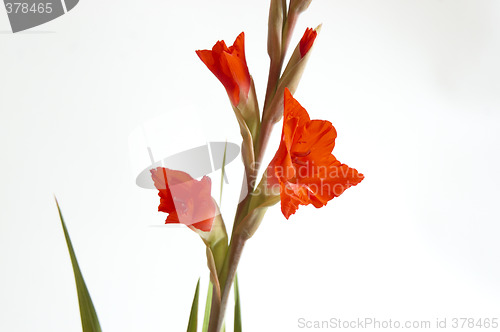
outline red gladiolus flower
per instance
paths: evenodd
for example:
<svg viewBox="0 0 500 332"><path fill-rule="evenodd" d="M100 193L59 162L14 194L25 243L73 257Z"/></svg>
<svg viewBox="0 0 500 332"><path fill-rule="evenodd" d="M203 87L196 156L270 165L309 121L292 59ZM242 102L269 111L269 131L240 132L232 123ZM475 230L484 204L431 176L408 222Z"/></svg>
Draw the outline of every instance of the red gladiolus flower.
<svg viewBox="0 0 500 332"><path fill-rule="evenodd" d="M348 188L357 184L363 180L364 176L352 168L340 163L331 153L334 147L337 134L335 129L329 121L317 120L310 120L308 113L293 97L287 88L285 89L283 126L281 142L277 152L270 164L267 171L267 183L273 191L279 187L282 212L287 219L296 212L298 206L312 204L317 208L324 206L330 200L340 195Z"/></svg>
<svg viewBox="0 0 500 332"><path fill-rule="evenodd" d="M307 28L303 36L300 41L300 51L301 57L305 56L312 46L317 36L317 31L311 28Z"/></svg>
<svg viewBox="0 0 500 332"><path fill-rule="evenodd" d="M187 225L191 228L207 232L211 230L216 211L216 205L211 195L211 181L209 177L205 176L199 181L194 179L188 174L184 172L160 167L151 170L152 177L155 187L159 190L160 202L158 210L169 214L165 223L179 223Z"/></svg>
<svg viewBox="0 0 500 332"><path fill-rule="evenodd" d="M197 54L214 75L218 78L225 88L233 105L238 106L240 99L240 93L247 99L250 87L250 76L246 61L244 47L244 33L242 32L236 39L233 45L228 48L224 41L219 41L213 46L212 50L200 50L196 51Z"/></svg>

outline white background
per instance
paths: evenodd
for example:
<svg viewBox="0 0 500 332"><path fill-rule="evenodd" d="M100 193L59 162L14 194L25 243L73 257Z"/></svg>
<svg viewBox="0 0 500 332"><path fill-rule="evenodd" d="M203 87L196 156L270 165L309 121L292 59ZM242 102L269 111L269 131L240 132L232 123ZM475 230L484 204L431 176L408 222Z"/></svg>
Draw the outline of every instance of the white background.
<svg viewBox="0 0 500 332"><path fill-rule="evenodd" d="M335 157L364 173L367 179L321 209L302 207L287 222L277 206L270 209L261 228L245 248L239 273L245 331L301 331L297 319L318 320L372 317L382 320L432 320L457 317L500 318L499 174L500 112L500 2L481 0L315 0L300 20L291 46L296 44L306 27L324 23L296 97L314 118L331 120L338 132ZM185 331L196 280L202 276L202 304L208 282L203 243L187 228L162 226L166 214L156 212L159 201L155 191L138 188L133 179L148 162L145 143L152 147L158 159L185 146L192 147L214 139L239 143L238 129L224 89L193 51L211 47L219 38L231 43L242 30L246 33L247 60L262 102L269 67L266 49L268 1L112 1L82 0L70 13L47 24L19 34L11 34L6 13L0 9L0 331L81 331L73 274L52 195L57 195L104 331ZM228 169L230 184L224 191L222 210L229 225L241 175L238 158ZM279 144L279 125L269 148L268 161ZM220 173L213 172L214 187L218 186Z"/></svg>

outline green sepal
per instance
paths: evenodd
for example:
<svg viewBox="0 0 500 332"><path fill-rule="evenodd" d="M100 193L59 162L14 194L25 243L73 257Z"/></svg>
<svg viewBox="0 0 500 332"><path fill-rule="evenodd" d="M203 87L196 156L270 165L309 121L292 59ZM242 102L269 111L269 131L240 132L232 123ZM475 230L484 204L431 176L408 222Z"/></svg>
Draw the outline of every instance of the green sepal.
<svg viewBox="0 0 500 332"><path fill-rule="evenodd" d="M268 188L267 181L267 174L265 171L258 186L250 197L250 201L247 215L238 224L233 232L233 236L237 235L246 241L247 240L252 237L258 228L268 208L280 202L280 197L279 193L274 193Z"/></svg>

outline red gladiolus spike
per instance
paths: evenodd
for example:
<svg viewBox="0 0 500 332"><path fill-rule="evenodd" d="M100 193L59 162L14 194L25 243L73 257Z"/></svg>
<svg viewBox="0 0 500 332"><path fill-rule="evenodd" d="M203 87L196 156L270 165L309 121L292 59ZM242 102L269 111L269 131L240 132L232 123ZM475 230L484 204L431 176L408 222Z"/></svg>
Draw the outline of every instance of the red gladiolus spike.
<svg viewBox="0 0 500 332"><path fill-rule="evenodd" d="M310 120L308 113L293 97L287 88L285 88L283 130L280 145L273 159L269 165L267 171L268 186L279 186L282 212L287 219L294 214L300 205L312 204L317 208L324 206L332 199L340 195L348 188L356 185L362 181L364 176L355 169L340 163L331 153L334 147L337 134L335 129L329 121L317 120Z"/></svg>

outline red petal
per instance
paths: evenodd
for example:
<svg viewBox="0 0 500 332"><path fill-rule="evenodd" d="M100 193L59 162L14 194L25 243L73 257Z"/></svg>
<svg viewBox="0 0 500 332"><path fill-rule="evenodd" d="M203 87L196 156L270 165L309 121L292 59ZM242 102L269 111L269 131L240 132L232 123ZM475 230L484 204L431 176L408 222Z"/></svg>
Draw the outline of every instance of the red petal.
<svg viewBox="0 0 500 332"><path fill-rule="evenodd" d="M173 211L175 212L170 212L169 215L168 215L165 223L167 224L170 223L180 223L177 213L177 212Z"/></svg>
<svg viewBox="0 0 500 332"><path fill-rule="evenodd" d="M335 129L329 121L317 120L310 120L308 113L293 97L289 91L285 88L284 103L284 115L282 139L277 152L269 165L267 172L267 182L270 187L280 185L281 206L284 216L288 219L291 214L295 213L299 205L305 205L312 204L318 208L326 205L328 201L340 195L348 188L357 184L363 180L364 176L352 168L340 163L331 153L334 147L337 134Z"/></svg>
<svg viewBox="0 0 500 332"><path fill-rule="evenodd" d="M233 105L238 105L240 100L240 93L246 98L248 95L250 87L250 76L246 62L244 50L244 33L242 32L236 39L233 45L229 49L223 41L218 41L211 50L206 50L196 51L199 57L224 86Z"/></svg>
<svg viewBox="0 0 500 332"><path fill-rule="evenodd" d="M291 150L292 160L301 160L302 164L309 160L311 165L326 164L330 159L331 153L335 145L335 140L337 136L336 130L329 121L317 120L311 120L301 130L297 130Z"/></svg>
<svg viewBox="0 0 500 332"><path fill-rule="evenodd" d="M175 207L171 193L168 187L168 183L167 178L166 169L162 167L158 167L158 168L150 170L152 177L155 186L159 191L158 195L160 196L160 204L158 208L158 211L169 213L175 211Z"/></svg>
<svg viewBox="0 0 500 332"><path fill-rule="evenodd" d="M213 224L214 217L212 217L197 223L192 224L190 227L193 227L199 230L205 232L210 232Z"/></svg>
<svg viewBox="0 0 500 332"><path fill-rule="evenodd" d="M282 139L286 144L288 150L290 150L293 143L294 137L298 128L304 127L310 120L309 116L307 112L293 97L288 88L285 88L284 95L284 113L283 124Z"/></svg>
<svg viewBox="0 0 500 332"><path fill-rule="evenodd" d="M245 53L244 40L245 36L244 32L241 32L234 41L233 46L232 45L229 49L229 53L235 53L242 61L246 63Z"/></svg>
<svg viewBox="0 0 500 332"><path fill-rule="evenodd" d="M358 173L356 169L351 168L344 164L340 164L332 155L332 160L335 159L335 162L327 168L324 174L314 174L317 176L301 179L300 183L308 188L309 201L317 207L317 208L326 205L328 201L341 195L348 188L356 185L362 181L364 177L362 174Z"/></svg>
<svg viewBox="0 0 500 332"><path fill-rule="evenodd" d="M188 174L184 172L159 167L150 171L155 185L159 192L160 200L159 211L165 212L169 214L165 223L181 223L188 226L199 224L199 228L205 231L210 230L215 214L216 206L211 196L211 183L210 178L205 176L199 181L195 180Z"/></svg>
<svg viewBox="0 0 500 332"><path fill-rule="evenodd" d="M246 99L249 92L251 80L245 56L244 38L245 38L244 31L237 36L234 43L232 47L230 47L230 58L228 55L228 62L233 78L237 84L240 90L243 94Z"/></svg>
<svg viewBox="0 0 500 332"><path fill-rule="evenodd" d="M215 64L215 60L213 54L214 53L210 50L197 50L196 53L202 61L212 72L216 71Z"/></svg>
<svg viewBox="0 0 500 332"><path fill-rule="evenodd" d="M300 41L300 45L299 45L301 57L305 56L312 46L317 36L317 31L316 31L311 28L307 28L303 36Z"/></svg>
<svg viewBox="0 0 500 332"><path fill-rule="evenodd" d="M158 207L158 211L161 212L170 213L175 211L175 207L174 203L172 199L166 199L162 197L161 192L159 193L160 199L160 203Z"/></svg>
<svg viewBox="0 0 500 332"><path fill-rule="evenodd" d="M305 204L300 198L300 196L295 194L291 188L284 183L281 183L281 192L280 196L281 200L281 208L282 212L286 219L289 219L290 216L296 212L300 204Z"/></svg>

